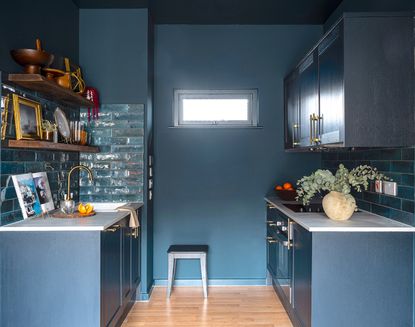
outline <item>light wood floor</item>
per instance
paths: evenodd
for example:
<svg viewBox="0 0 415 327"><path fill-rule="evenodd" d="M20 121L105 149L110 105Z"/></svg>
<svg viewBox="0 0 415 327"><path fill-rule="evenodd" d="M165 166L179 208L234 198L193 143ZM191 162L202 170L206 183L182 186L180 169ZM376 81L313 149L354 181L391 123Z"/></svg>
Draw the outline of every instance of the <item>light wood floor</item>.
<svg viewBox="0 0 415 327"><path fill-rule="evenodd" d="M174 287L170 300L166 300L166 288L162 287L155 288L149 302L137 302L121 327L155 326L160 327L233 327L292 327L289 318L272 287L266 286L259 287L209 287L209 299L203 299L202 287Z"/></svg>

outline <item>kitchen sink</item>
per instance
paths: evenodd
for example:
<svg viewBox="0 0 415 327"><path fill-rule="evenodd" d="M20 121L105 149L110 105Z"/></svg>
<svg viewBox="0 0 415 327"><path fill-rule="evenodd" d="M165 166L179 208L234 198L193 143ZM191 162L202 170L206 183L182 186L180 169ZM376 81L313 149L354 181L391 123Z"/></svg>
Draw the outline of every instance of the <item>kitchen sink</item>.
<svg viewBox="0 0 415 327"><path fill-rule="evenodd" d="M99 212L114 212L118 211L116 209L121 206L127 204L125 203L113 203L99 202L95 202L97 203L92 203L90 204L94 207L94 211Z"/></svg>

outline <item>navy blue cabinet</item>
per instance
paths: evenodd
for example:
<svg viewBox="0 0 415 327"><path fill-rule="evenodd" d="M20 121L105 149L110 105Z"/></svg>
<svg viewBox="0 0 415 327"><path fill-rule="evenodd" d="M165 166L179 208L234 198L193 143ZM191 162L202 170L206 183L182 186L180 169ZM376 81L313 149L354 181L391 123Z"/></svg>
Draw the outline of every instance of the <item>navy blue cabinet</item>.
<svg viewBox="0 0 415 327"><path fill-rule="evenodd" d="M269 273L270 273L272 278L276 278L277 274L277 259L278 261L277 254L278 254L277 249L277 245L276 240L272 232L268 230L267 237L267 264Z"/></svg>
<svg viewBox="0 0 415 327"><path fill-rule="evenodd" d="M49 326L72 327L119 327L136 299L136 293L140 278L140 258L139 233L129 227L129 216L103 231L0 231L0 299L8 299L0 302L0 326L19 326L42 327ZM16 314L17 308L26 314Z"/></svg>
<svg viewBox="0 0 415 327"><path fill-rule="evenodd" d="M318 91L318 64L315 52L313 52L306 57L306 58L299 67L299 83L300 87L299 92L299 109L300 107L299 116L299 140L300 146L304 147L312 145L315 143L315 113L318 113L319 104Z"/></svg>
<svg viewBox="0 0 415 327"><path fill-rule="evenodd" d="M285 78L284 83L284 99L285 103L284 107L285 109L284 113L285 117L285 149L294 148L300 145L300 140L299 129L300 125L299 118L300 111L299 110L299 85L298 70L295 70Z"/></svg>
<svg viewBox="0 0 415 327"><path fill-rule="evenodd" d="M278 208L268 209L267 219L268 255L267 267L272 279L272 283L294 326L299 327L318 327L347 326L362 327L375 326L379 327L402 326L413 326L413 284L413 233L380 232L310 232L282 212Z"/></svg>
<svg viewBox="0 0 415 327"><path fill-rule="evenodd" d="M134 298L140 279L140 256L139 229L134 229L129 227L129 216L112 226L102 233L102 250L101 254L102 272L102 278L101 317L102 315L101 327L109 327L116 326L134 302Z"/></svg>
<svg viewBox="0 0 415 327"><path fill-rule="evenodd" d="M323 144L335 144L344 142L344 116L343 112L344 104L343 100L344 98L343 81L344 75L344 62L343 47L344 43L341 23L329 33L321 42L317 49L318 55L319 77L319 114L318 121L316 122L318 139L316 142Z"/></svg>
<svg viewBox="0 0 415 327"><path fill-rule="evenodd" d="M415 118L413 107L415 80L413 73L414 18L412 13L386 14L349 13L344 15L317 43L284 80L285 93L285 149L304 148L319 148L323 146L352 147L385 147L412 146L415 141L415 131L413 122Z"/></svg>
<svg viewBox="0 0 415 327"><path fill-rule="evenodd" d="M292 253L293 257L292 299L292 307L302 326L307 327L311 326L311 293L312 245L312 234L297 224L293 222L291 223L292 229L292 237L293 249Z"/></svg>
<svg viewBox="0 0 415 327"><path fill-rule="evenodd" d="M140 229L136 229L138 230L133 231L133 236L131 240L131 287L134 291L137 288L141 280L140 272L141 270L141 261L140 240L141 236Z"/></svg>
<svg viewBox="0 0 415 327"><path fill-rule="evenodd" d="M101 311L102 319L101 326L103 327L112 326L112 324L122 306L122 282L121 284L122 264L123 260L122 253L123 233L119 225L114 225L107 229L107 231L102 232L101 259L101 293Z"/></svg>
<svg viewBox="0 0 415 327"><path fill-rule="evenodd" d="M132 289L131 280L132 256L132 229L127 225L122 227L122 259L123 257L122 266L122 298L124 302L127 301Z"/></svg>

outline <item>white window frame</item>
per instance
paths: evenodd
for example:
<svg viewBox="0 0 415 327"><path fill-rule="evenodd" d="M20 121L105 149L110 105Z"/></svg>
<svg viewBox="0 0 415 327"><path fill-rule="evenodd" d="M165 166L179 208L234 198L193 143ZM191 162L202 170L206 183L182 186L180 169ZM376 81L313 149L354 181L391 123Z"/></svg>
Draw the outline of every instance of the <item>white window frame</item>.
<svg viewBox="0 0 415 327"><path fill-rule="evenodd" d="M173 118L174 127L213 127L211 128L220 127L258 127L258 122L259 109L258 102L258 89L234 90L198 90L174 89ZM183 99L248 99L248 119L245 121L183 121Z"/></svg>

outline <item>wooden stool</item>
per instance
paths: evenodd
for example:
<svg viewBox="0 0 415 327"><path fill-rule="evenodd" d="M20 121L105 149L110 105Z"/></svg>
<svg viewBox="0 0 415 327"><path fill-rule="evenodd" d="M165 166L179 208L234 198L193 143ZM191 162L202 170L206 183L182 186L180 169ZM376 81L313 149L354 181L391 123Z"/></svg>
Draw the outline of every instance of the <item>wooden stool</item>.
<svg viewBox="0 0 415 327"><path fill-rule="evenodd" d="M206 258L208 250L208 245L171 245L168 250L168 279L167 296L169 299L171 292L173 283L176 270L176 259L199 259L200 261L201 275L204 294L205 299L208 295L207 288L207 265Z"/></svg>

